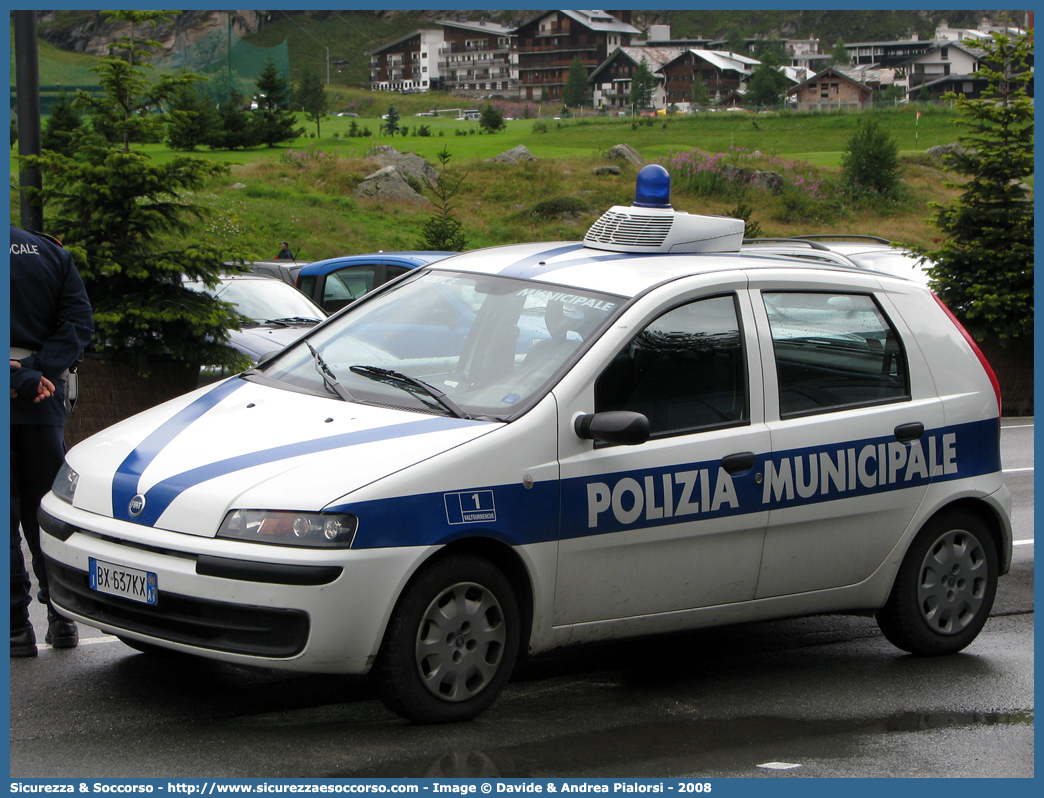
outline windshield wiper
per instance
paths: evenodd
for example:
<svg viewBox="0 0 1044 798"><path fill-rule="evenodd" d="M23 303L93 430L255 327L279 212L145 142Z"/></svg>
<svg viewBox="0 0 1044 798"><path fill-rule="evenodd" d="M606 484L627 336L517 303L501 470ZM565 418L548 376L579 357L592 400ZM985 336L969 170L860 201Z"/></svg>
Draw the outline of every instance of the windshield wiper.
<svg viewBox="0 0 1044 798"><path fill-rule="evenodd" d="M274 324L280 324L286 326L290 326L302 324L317 324L320 320L316 318L295 316L297 317L287 317L275 319L266 319L263 323Z"/></svg>
<svg viewBox="0 0 1044 798"><path fill-rule="evenodd" d="M365 366L358 365L350 367L350 372L406 390L412 393L416 393L413 389L418 389L437 402L452 415L461 419L471 419L469 415L443 392L432 386L418 379L399 372L374 366Z"/></svg>
<svg viewBox="0 0 1044 798"><path fill-rule="evenodd" d="M322 357L314 347L310 343L306 341L306 345L310 351L316 364L316 370L322 375L325 386L340 398L345 401L354 401L354 397L341 385L336 376Z"/></svg>

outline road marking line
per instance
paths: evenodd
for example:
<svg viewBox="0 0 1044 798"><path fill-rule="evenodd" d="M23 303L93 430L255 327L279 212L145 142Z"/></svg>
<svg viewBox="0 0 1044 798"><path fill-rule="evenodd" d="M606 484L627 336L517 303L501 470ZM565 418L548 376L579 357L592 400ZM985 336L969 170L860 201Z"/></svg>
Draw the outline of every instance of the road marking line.
<svg viewBox="0 0 1044 798"><path fill-rule="evenodd" d="M755 766L763 769L778 770L787 770L801 767L801 764L780 762L770 762L768 763L759 764Z"/></svg>
<svg viewBox="0 0 1044 798"><path fill-rule="evenodd" d="M1016 468L1004 469L1001 473L1013 473L1030 472L1034 471L1034 467L1024 467L1020 468Z"/></svg>
<svg viewBox="0 0 1044 798"><path fill-rule="evenodd" d="M114 636L105 635L100 637L80 638L78 645L80 646L98 644L102 643L121 642ZM40 643L37 649L45 650L54 648L50 644Z"/></svg>
<svg viewBox="0 0 1044 798"><path fill-rule="evenodd" d="M1013 541L1013 546L1024 545L1031 545L1034 543L1034 539L1026 539L1024 540Z"/></svg>
<svg viewBox="0 0 1044 798"><path fill-rule="evenodd" d="M1001 430L1007 429L1032 428L1035 424L1020 424L1016 425L1015 424L1011 425L1002 425Z"/></svg>

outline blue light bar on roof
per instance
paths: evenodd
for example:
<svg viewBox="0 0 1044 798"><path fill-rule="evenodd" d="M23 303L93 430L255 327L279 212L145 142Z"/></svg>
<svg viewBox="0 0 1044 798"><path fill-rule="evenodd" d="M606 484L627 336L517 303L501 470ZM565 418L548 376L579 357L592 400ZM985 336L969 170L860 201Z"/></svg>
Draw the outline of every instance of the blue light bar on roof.
<svg viewBox="0 0 1044 798"><path fill-rule="evenodd" d="M666 169L656 164L651 164L642 168L637 177L634 206L652 208L671 208L670 197L670 176Z"/></svg>

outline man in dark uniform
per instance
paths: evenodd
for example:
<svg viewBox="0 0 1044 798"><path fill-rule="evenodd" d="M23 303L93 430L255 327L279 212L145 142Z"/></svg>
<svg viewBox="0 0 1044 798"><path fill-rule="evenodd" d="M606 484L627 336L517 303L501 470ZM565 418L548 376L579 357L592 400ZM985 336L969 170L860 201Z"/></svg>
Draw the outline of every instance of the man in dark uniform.
<svg viewBox="0 0 1044 798"><path fill-rule="evenodd" d="M10 240L11 449L11 657L37 655L36 636L29 621L30 583L20 549L19 524L29 546L38 587L37 599L48 607L48 630L44 640L56 648L76 647L79 635L75 623L57 614L50 605L47 577L40 542L37 510L64 461L64 438L66 378L93 336L92 312L84 286L71 257L56 241L41 234L29 233L11 225Z"/></svg>
<svg viewBox="0 0 1044 798"><path fill-rule="evenodd" d="M286 259L293 260L295 259L293 254L289 247L289 243L285 241L281 242L281 246L280 250L275 257L275 259Z"/></svg>

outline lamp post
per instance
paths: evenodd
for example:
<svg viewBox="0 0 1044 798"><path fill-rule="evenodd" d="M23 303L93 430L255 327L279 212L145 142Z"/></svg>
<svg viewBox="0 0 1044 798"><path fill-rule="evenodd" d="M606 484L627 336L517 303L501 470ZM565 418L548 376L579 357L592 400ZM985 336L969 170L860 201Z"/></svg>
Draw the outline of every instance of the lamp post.
<svg viewBox="0 0 1044 798"><path fill-rule="evenodd" d="M18 143L20 155L41 155L41 134L36 11L13 11L15 40L16 70ZM41 205L29 201L23 189L20 193L20 221L23 228L33 230L43 230L43 213ZM42 184L40 170L35 168L21 170L19 174L19 184L21 188L40 188Z"/></svg>

